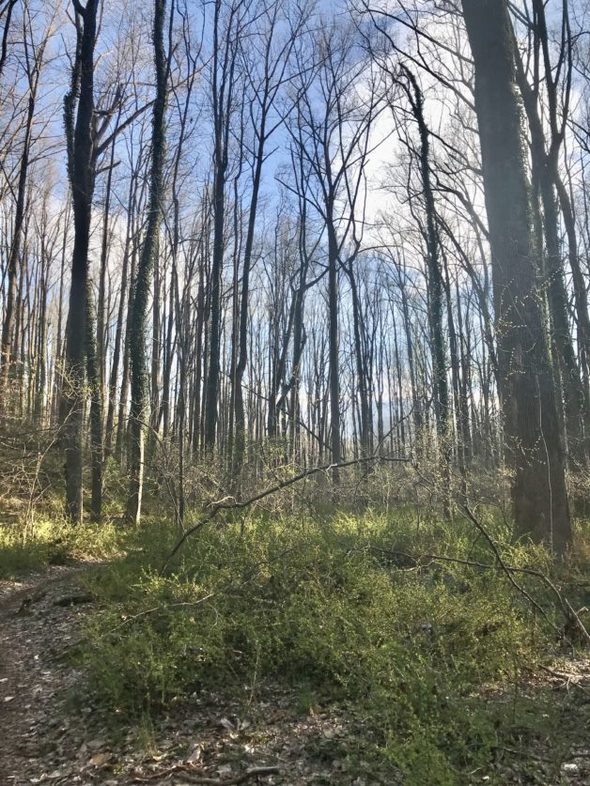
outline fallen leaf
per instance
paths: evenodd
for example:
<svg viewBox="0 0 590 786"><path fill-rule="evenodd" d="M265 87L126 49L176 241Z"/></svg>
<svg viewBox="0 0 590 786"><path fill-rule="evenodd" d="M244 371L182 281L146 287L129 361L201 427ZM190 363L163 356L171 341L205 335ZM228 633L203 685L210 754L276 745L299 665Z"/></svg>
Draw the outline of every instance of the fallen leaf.
<svg viewBox="0 0 590 786"><path fill-rule="evenodd" d="M198 762L202 759L203 751L201 744L196 744L192 749L189 755L186 760L187 763L194 764Z"/></svg>
<svg viewBox="0 0 590 786"><path fill-rule="evenodd" d="M564 763L561 768L564 773L569 773L571 774L579 772L579 768L578 764L571 762L573 763Z"/></svg>
<svg viewBox="0 0 590 786"><path fill-rule="evenodd" d="M111 759L111 754L103 752L104 753L98 753L92 756L89 761L89 765L96 767L102 767Z"/></svg>
<svg viewBox="0 0 590 786"><path fill-rule="evenodd" d="M47 776L47 779L51 780L55 780L64 777L66 773L64 770L59 770L59 769L54 771Z"/></svg>

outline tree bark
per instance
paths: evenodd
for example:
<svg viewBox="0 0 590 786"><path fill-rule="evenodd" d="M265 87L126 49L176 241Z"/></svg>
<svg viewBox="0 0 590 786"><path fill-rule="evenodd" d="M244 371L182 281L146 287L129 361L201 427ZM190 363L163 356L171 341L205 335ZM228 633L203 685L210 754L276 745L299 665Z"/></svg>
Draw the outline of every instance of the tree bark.
<svg viewBox="0 0 590 786"><path fill-rule="evenodd" d="M130 478L127 505L127 519L136 524L140 522L143 490L144 470L146 406L148 401L147 378L146 328L150 282L156 261L164 191L163 176L165 153L165 116L166 112L168 67L164 46L164 24L166 0L154 0L153 44L156 79L156 96L153 107L152 132L152 153L147 227L139 259L133 301L129 340L131 367L131 398L129 444L130 457L129 464Z"/></svg>
<svg viewBox="0 0 590 786"><path fill-rule="evenodd" d="M478 120L492 260L493 289L505 439L514 476L512 492L515 525L519 533L544 542L561 554L570 540L571 530L565 483L564 460L551 363L536 276L538 253L532 228L531 198L526 169L522 135L522 114L517 90L512 36L506 0L462 0L465 22L475 65L475 106Z"/></svg>
<svg viewBox="0 0 590 786"><path fill-rule="evenodd" d="M98 0L88 0L85 8L76 1L75 8L79 23L76 58L73 69L71 90L64 99L64 119L68 152L68 171L71 185L74 220L74 232L69 309L66 333L65 373L63 383L62 414L63 443L65 448L66 516L73 523L81 523L83 512L83 491L82 478L83 456L83 422L85 371L84 367L86 332L88 271L88 257L92 204L95 181L92 132L94 109L94 51L96 40ZM73 114L77 94L78 100L75 127Z"/></svg>

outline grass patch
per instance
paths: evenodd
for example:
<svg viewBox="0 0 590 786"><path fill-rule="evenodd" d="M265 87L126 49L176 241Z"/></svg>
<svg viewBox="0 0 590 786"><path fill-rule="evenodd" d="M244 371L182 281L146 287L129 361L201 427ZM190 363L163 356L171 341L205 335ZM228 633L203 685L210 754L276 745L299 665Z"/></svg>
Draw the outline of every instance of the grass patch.
<svg viewBox="0 0 590 786"><path fill-rule="evenodd" d="M56 517L40 517L26 526L21 526L19 522L0 525L0 579L18 578L29 573L40 571L51 565L63 565L82 560L109 560L122 555L125 541L128 535L111 523L97 525L85 524L75 528Z"/></svg>
<svg viewBox="0 0 590 786"><path fill-rule="evenodd" d="M403 773L408 786L464 783L464 774L489 761L500 740L514 726L509 712L500 716L480 698L483 687L495 685L506 691L519 680L521 666L557 650L553 632L499 572L431 559L417 563L411 556L436 553L451 558L491 563L486 546L466 521L420 523L408 511L397 515L327 515L320 520L302 517L257 517L245 527L211 526L192 538L164 577L158 572L178 533L165 523L151 524L127 535L127 556L89 579L104 609L90 621L88 644L81 655L93 691L109 712L126 721L153 715L197 690L215 688L251 696L266 679L293 685L302 711L318 700L343 703L351 715L362 719L368 733L361 756ZM547 570L550 562L543 549L504 546L504 556L511 564ZM540 602L551 608L546 589L534 576L518 578ZM488 523L501 543L511 534L500 524Z"/></svg>

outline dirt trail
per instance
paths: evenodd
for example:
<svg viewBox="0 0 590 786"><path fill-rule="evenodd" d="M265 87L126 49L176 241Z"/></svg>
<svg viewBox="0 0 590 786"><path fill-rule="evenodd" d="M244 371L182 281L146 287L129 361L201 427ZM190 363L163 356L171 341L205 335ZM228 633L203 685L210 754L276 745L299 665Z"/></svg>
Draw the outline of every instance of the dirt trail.
<svg viewBox="0 0 590 786"><path fill-rule="evenodd" d="M179 786L206 776L212 782L232 781L250 768L271 767L275 774L249 778L247 782L267 786L315 786L331 784L338 786L402 785L403 778L382 777L372 769L349 771L345 752L363 739L363 724L350 717L343 707L318 708L307 714L296 709L293 693L275 686L262 686L245 708L243 701L204 692L187 698L174 713L162 718L151 729L127 730L115 745L105 729L105 715L98 714L83 689L84 681L70 659L64 657L80 637L85 617L97 611L94 603L64 604L64 599L83 596L80 578L87 566L51 567L44 575L33 575L22 582L0 581L0 786L29 786L34 783L55 786L130 786L141 782L159 786ZM547 733L515 740L512 747L499 747L489 767L475 771L468 785L540 784L544 786L588 786L590 782L590 751L586 745L590 728L590 661L582 656L531 677L520 689L529 696L540 714L545 702L560 704L563 722ZM503 703L512 701L509 696L489 694L484 700Z"/></svg>
<svg viewBox="0 0 590 786"><path fill-rule="evenodd" d="M65 688L73 686L76 678L76 671L60 662L60 657L75 639L81 618L86 611L76 606L66 608L56 605L76 590L76 579L86 566L65 567L57 566L40 575L32 575L22 582L2 581L0 587L0 785L16 786L47 781L53 783L84 783L70 768L61 769L79 744L79 735L69 735L67 717L64 712Z"/></svg>
<svg viewBox="0 0 590 786"><path fill-rule="evenodd" d="M78 580L82 567L50 569L45 575L32 576L23 582L0 582L0 786L27 786L34 784L89 786L128 786L142 782L157 786L178 786L203 777L214 783L231 782L248 772L269 772L247 778L248 782L262 786L301 786L332 783L346 786L378 786L385 782L377 777L361 777L343 772L344 762L339 759L339 739L358 736L360 729L349 729L352 720L336 708L305 714L295 708L292 692L275 686L266 686L247 709L241 700L206 692L191 697L169 716L160 718L145 738L146 729L124 731L116 744L105 729L105 716L97 712L84 692L82 676L64 656L80 636L84 617L97 611L94 604L64 606L59 604L65 597L82 592Z"/></svg>

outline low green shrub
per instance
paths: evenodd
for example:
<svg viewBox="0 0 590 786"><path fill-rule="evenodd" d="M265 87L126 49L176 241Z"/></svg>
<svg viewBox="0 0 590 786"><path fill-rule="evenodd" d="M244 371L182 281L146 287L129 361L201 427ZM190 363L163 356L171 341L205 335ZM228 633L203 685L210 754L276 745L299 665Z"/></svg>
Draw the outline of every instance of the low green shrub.
<svg viewBox="0 0 590 786"><path fill-rule="evenodd" d="M88 642L81 654L93 692L120 718L136 718L159 710L203 688L253 689L263 679L281 680L348 705L350 713L362 715L372 732L372 755L406 772L407 784L454 784L461 770L488 757L497 740L497 724L476 699L483 685L513 680L523 662L533 662L541 647L553 643L528 603L497 570L433 559L415 560L417 554L433 554L470 562L492 563L487 548L468 521L417 526L410 513L398 518L370 513L361 517L334 515L320 522L296 517L277 519L260 516L241 532L237 526L210 525L189 541L165 576L158 572L177 534L171 526L153 524L133 534L127 556L93 578L93 589L103 600L103 610L90 621ZM547 566L543 550L520 547L505 550L505 558L514 565ZM538 595L546 591L534 576L518 578ZM509 534L498 524L494 535L507 539Z"/></svg>
<svg viewBox="0 0 590 786"><path fill-rule="evenodd" d="M109 559L122 555L125 536L113 523L105 523L100 525L86 524L74 527L55 517L36 517L33 521L23 525L19 520L9 524L0 525L0 578L16 578L34 571L39 571L50 565L64 565L76 561L89 559L96 561Z"/></svg>

